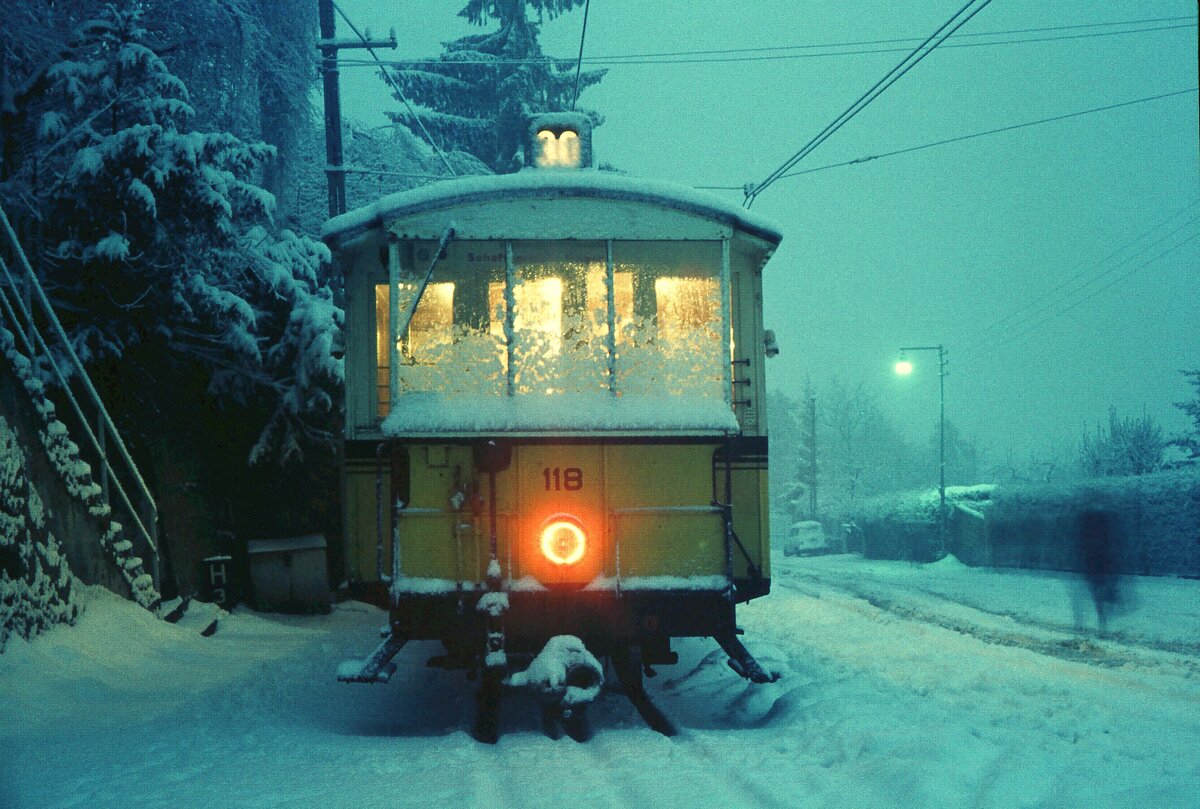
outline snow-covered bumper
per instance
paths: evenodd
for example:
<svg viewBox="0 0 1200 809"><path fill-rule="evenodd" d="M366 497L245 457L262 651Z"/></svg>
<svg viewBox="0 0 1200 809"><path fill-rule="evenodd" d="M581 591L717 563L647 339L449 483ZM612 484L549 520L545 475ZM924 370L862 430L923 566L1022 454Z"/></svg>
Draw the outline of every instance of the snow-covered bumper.
<svg viewBox="0 0 1200 809"><path fill-rule="evenodd" d="M600 654L635 643L647 649L659 647L665 651L671 637L706 637L735 631L734 603L723 589L645 589L508 591L502 618L506 631L508 649L517 652L537 652L550 636L569 634L582 638L590 649ZM476 608L483 594L465 590L447 593L395 592L391 611L392 631L412 640L444 640L449 647L477 648L472 641L485 633L487 613ZM769 590L769 582L765 581L760 586Z"/></svg>

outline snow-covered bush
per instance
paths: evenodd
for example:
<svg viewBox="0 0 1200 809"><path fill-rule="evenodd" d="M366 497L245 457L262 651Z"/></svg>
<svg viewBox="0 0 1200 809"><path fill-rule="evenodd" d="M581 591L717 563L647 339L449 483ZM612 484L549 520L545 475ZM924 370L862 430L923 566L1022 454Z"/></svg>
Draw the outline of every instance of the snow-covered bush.
<svg viewBox="0 0 1200 809"><path fill-rule="evenodd" d="M1185 413L1192 421L1192 431L1174 438L1171 442L1188 453L1192 462L1200 460L1200 369L1181 371L1188 378L1188 382L1193 386L1194 394L1191 399L1175 403L1175 406Z"/></svg>
<svg viewBox="0 0 1200 809"><path fill-rule="evenodd" d="M1141 475L1156 471L1163 467L1163 455L1168 443L1161 427L1148 414L1137 417L1119 417L1115 408L1110 408L1108 428L1097 426L1094 433L1085 433L1080 444L1079 461L1082 472L1089 477Z"/></svg>
<svg viewBox="0 0 1200 809"><path fill-rule="evenodd" d="M1192 468L1151 474L1099 478L1052 485L1012 487L998 487L986 512L995 564L1073 569L1076 561L1073 556L1078 515L1086 510L1100 509L1113 514L1120 534L1122 572L1155 575L1200 575L1200 545L1195 541L1200 534L1200 469Z"/></svg>
<svg viewBox="0 0 1200 809"><path fill-rule="evenodd" d="M54 536L46 529L44 507L28 476L25 459L15 433L4 418L0 416L0 653L2 653L9 637L14 634L27 639L59 623L74 624L80 610L76 595L76 582Z"/></svg>
<svg viewBox="0 0 1200 809"><path fill-rule="evenodd" d="M80 458L78 445L71 439L65 424L57 418L56 407L47 397L46 385L33 373L32 363L17 350L12 333L0 327L0 361L8 364L27 393L44 428L38 431L39 438L53 467L69 495L84 505L89 515L101 524L101 545L106 556L118 569L129 587L133 600L148 610L155 611L162 600L153 579L145 570L144 561L134 553L133 544L126 538L123 525L114 519L113 513L100 485L95 481L91 466ZM37 520L40 525L42 510L35 491L30 487L30 502L37 502Z"/></svg>
<svg viewBox="0 0 1200 809"><path fill-rule="evenodd" d="M883 521L906 522L935 522L939 519L940 494L938 488L907 491L878 496L862 501L849 515L852 521L858 524ZM970 486L946 486L946 506L950 511L960 504L973 508L979 508L989 501L997 487L992 484L981 484Z"/></svg>

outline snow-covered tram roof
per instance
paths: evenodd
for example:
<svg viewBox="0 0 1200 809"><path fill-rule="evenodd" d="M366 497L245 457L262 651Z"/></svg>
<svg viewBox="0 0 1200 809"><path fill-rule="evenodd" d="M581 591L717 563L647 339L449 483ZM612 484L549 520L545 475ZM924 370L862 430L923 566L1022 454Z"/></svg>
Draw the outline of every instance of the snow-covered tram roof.
<svg viewBox="0 0 1200 809"><path fill-rule="evenodd" d="M343 243L396 220L440 210L463 208L501 201L568 199L609 200L654 206L700 217L742 231L767 243L772 250L783 239L780 230L770 221L718 196L674 183L630 177L622 174L589 169L579 170L550 170L526 169L512 174L465 177L447 180L385 196L375 202L330 219L324 225L322 236L328 243Z"/></svg>

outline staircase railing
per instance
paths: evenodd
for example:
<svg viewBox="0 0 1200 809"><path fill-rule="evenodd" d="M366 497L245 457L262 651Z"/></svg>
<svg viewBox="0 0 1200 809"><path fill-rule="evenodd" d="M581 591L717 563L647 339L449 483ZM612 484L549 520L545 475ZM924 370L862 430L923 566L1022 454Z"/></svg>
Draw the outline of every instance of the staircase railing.
<svg viewBox="0 0 1200 809"><path fill-rule="evenodd" d="M0 269L5 283L0 285L0 308L18 343L31 361L43 359L76 416L89 445L100 466L100 483L104 496L111 501L110 491L115 491L136 533L152 556L152 575L156 589L161 585L158 546L158 509L152 495L60 322L32 268L13 227L4 211L0 208ZM39 324L39 320L67 361L69 373L64 373ZM4 258L5 246L16 257L16 266L11 266ZM70 383L77 380L82 396L77 396Z"/></svg>

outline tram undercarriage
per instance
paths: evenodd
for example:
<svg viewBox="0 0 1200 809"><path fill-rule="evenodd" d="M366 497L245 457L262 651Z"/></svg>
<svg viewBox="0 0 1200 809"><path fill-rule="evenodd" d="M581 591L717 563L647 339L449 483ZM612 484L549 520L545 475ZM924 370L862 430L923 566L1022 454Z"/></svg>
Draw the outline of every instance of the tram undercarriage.
<svg viewBox="0 0 1200 809"><path fill-rule="evenodd" d="M504 688L539 687L543 730L555 738L560 730L580 741L591 735L585 715L591 700L574 696L581 690L598 695L610 669L617 679L617 690L629 699L648 726L668 737L678 730L646 692L643 677L655 675L654 666L677 664L679 655L670 647L673 637L712 637L729 657L730 669L753 683L771 682L779 676L763 668L741 642L734 620L734 608L726 593L669 592L571 592L508 592L503 624L477 607L486 602L478 593L416 596L399 600L380 645L367 659L346 661L339 669L338 678L344 682L387 683L396 667L390 660L412 640L440 640L444 651L428 658L426 666L465 671L470 679L479 681L473 734L481 741L495 742L499 735L499 704ZM538 667L550 644L576 642L588 661L564 660L553 689L541 681L525 682L518 676ZM502 645L492 647L498 630ZM491 649L482 662L479 649ZM554 667L553 660L540 668Z"/></svg>

